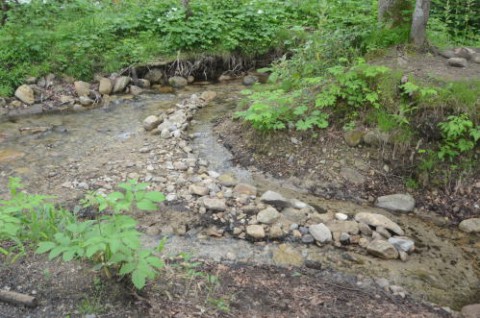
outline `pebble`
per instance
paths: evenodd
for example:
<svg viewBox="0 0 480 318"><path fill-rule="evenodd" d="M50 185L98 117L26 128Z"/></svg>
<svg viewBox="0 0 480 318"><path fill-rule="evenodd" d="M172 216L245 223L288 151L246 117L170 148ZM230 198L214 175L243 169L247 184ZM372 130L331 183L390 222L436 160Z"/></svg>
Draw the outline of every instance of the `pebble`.
<svg viewBox="0 0 480 318"><path fill-rule="evenodd" d="M348 219L348 215L347 215L343 213L336 213L335 216L336 219L342 221L346 221Z"/></svg>

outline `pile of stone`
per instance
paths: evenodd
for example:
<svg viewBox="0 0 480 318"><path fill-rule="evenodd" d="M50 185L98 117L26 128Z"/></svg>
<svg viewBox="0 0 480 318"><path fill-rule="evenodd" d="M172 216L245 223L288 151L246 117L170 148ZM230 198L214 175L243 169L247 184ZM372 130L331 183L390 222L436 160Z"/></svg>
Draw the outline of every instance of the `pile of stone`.
<svg viewBox="0 0 480 318"><path fill-rule="evenodd" d="M448 65L454 67L467 67L469 62L480 64L480 53L470 48L462 47L463 48L458 48L451 50L447 50L439 53L440 55L448 59Z"/></svg>

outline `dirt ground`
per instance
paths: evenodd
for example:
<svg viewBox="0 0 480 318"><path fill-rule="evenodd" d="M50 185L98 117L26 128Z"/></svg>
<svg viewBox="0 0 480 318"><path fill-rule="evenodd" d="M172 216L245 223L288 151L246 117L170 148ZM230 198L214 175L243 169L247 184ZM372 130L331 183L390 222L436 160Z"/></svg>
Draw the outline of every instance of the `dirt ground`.
<svg viewBox="0 0 480 318"><path fill-rule="evenodd" d="M394 296L373 285L369 287L357 287L355 278L329 271L320 271L298 268L289 268L261 267L242 265L227 265L215 263L199 263L197 268L181 262L173 261L168 264L159 280L151 284L141 293L134 293L125 283L107 279L99 275L94 275L87 264L50 262L43 257L29 256L13 266L0 265L1 286L15 291L36 296L38 303L37 307L31 308L0 302L0 318L33 317L188 317L397 317L399 312L408 317L451 317L444 310L412 300L408 295L404 300L399 296Z"/></svg>

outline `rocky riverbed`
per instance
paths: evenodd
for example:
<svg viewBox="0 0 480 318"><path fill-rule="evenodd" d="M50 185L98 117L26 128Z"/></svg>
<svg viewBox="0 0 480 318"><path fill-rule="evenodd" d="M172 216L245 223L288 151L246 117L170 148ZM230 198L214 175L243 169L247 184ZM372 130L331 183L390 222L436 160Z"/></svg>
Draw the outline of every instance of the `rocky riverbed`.
<svg viewBox="0 0 480 318"><path fill-rule="evenodd" d="M479 247L473 235L423 221L411 213L416 202L407 194L375 198L375 203L358 204L342 201L325 200L311 194L297 182L275 179L252 167L246 169L232 164L231 155L221 144L213 132L213 121L235 107L240 84L211 86L187 86L177 94L124 96L106 107L86 112L35 117L22 117L1 124L0 145L1 182L0 193L6 194L6 176L22 176L29 191L56 195L73 208L86 191L110 192L119 183L129 178L151 183L151 189L165 192L167 199L157 213L135 213L145 234L145 245L156 244L161 237L168 236L167 254L187 252L198 258L235 263L287 266L304 266L314 269L331 269L356 275L358 286L378 286L399 297L414 296L457 309L464 305L479 301Z"/></svg>

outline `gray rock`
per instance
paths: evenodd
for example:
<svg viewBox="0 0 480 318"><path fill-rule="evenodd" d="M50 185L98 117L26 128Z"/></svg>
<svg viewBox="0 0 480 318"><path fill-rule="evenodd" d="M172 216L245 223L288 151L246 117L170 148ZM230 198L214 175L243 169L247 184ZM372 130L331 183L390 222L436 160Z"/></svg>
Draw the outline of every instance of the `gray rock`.
<svg viewBox="0 0 480 318"><path fill-rule="evenodd" d="M246 227L246 231L247 235L251 237L257 239L261 239L266 237L265 231L262 225L250 225Z"/></svg>
<svg viewBox="0 0 480 318"><path fill-rule="evenodd" d="M243 195L256 196L257 194L257 189L255 186L243 183L239 183L234 187L233 192L238 195Z"/></svg>
<svg viewBox="0 0 480 318"><path fill-rule="evenodd" d="M413 210L415 206L415 200L411 195L407 194L394 194L380 197L376 200L375 206L389 210L407 212L409 212Z"/></svg>
<svg viewBox="0 0 480 318"><path fill-rule="evenodd" d="M113 93L119 93L124 92L127 86L131 81L131 78L126 76L119 76L121 77L117 77L114 81L113 89Z"/></svg>
<svg viewBox="0 0 480 318"><path fill-rule="evenodd" d="M75 89L78 96L88 96L90 92L90 83L81 81L75 81L74 84Z"/></svg>
<svg viewBox="0 0 480 318"><path fill-rule="evenodd" d="M372 235L372 230L369 225L368 225L364 223L360 222L359 224L358 222L358 226L361 233L362 234L369 237Z"/></svg>
<svg viewBox="0 0 480 318"><path fill-rule="evenodd" d="M226 210L227 209L226 205L225 200L214 198L204 198L203 201L204 206L209 210L214 211L222 212Z"/></svg>
<svg viewBox="0 0 480 318"><path fill-rule="evenodd" d="M270 191L267 191L261 196L260 201L264 203L272 205L280 209L284 208L289 207L291 206L291 202L285 198L280 194L276 192L272 191L268 190Z"/></svg>
<svg viewBox="0 0 480 318"><path fill-rule="evenodd" d="M352 130L344 133L344 139L348 146L353 147L355 147L359 145L362 141L362 139L365 133L363 131L357 130Z"/></svg>
<svg viewBox="0 0 480 318"><path fill-rule="evenodd" d="M282 210L281 214L288 220L294 223L304 225L307 221L309 216L308 215L309 210L304 208L304 209L303 209L286 208Z"/></svg>
<svg viewBox="0 0 480 318"><path fill-rule="evenodd" d="M332 234L330 230L325 224L321 223L322 224L316 224L309 227L310 234L315 238L315 240L321 243L324 243L332 241Z"/></svg>
<svg viewBox="0 0 480 318"><path fill-rule="evenodd" d="M346 167L343 167L340 172L340 174L347 182L357 186L363 185L366 181L366 178L360 173L354 169Z"/></svg>
<svg viewBox="0 0 480 318"><path fill-rule="evenodd" d="M480 64L480 53L477 53L472 56L472 60L471 61L475 63Z"/></svg>
<svg viewBox="0 0 480 318"><path fill-rule="evenodd" d="M350 235L348 233L342 232L344 233L341 233L339 240L342 245L346 245L350 244Z"/></svg>
<svg viewBox="0 0 480 318"><path fill-rule="evenodd" d="M92 99L87 96L80 96L79 99L80 104L83 106L89 106L93 104L95 102Z"/></svg>
<svg viewBox="0 0 480 318"><path fill-rule="evenodd" d="M377 146L388 143L390 139L390 135L377 129L367 131L363 137L363 142L368 145L375 146Z"/></svg>
<svg viewBox="0 0 480 318"><path fill-rule="evenodd" d="M199 98L208 103L216 98L217 94L215 91L205 91L199 96L201 97Z"/></svg>
<svg viewBox="0 0 480 318"><path fill-rule="evenodd" d="M272 207L268 207L265 209L260 211L257 215L257 221L264 224L272 224L276 222L280 217L280 213L274 208Z"/></svg>
<svg viewBox="0 0 480 318"><path fill-rule="evenodd" d="M385 216L380 214L365 212L360 212L355 215L355 221L366 224L372 226L377 227L381 226L401 236L404 235L404 231L400 227L400 226Z"/></svg>
<svg viewBox="0 0 480 318"><path fill-rule="evenodd" d="M302 236L302 242L306 244L309 244L314 243L315 239L314 238L311 234L306 234Z"/></svg>
<svg viewBox="0 0 480 318"><path fill-rule="evenodd" d="M376 228L376 232L382 236L382 240L383 238L388 239L392 236L389 231L385 228L381 226L379 226Z"/></svg>
<svg viewBox="0 0 480 318"><path fill-rule="evenodd" d="M413 252L415 248L414 241L411 239L407 237L399 236L395 236L388 239L388 242L397 248L398 251L403 251L409 253Z"/></svg>
<svg viewBox="0 0 480 318"><path fill-rule="evenodd" d="M272 239L279 239L283 237L284 236L284 232L281 225L279 224L275 224L271 226L268 232L268 237Z"/></svg>
<svg viewBox="0 0 480 318"><path fill-rule="evenodd" d="M143 77L150 82L150 83L155 84L161 83L161 81L163 77L163 73L161 69L156 68L149 70L145 76Z"/></svg>
<svg viewBox="0 0 480 318"><path fill-rule="evenodd" d="M467 66L468 64L466 59L464 58L455 57L448 59L448 61L447 62L449 66L455 67L459 67L463 68Z"/></svg>
<svg viewBox="0 0 480 318"><path fill-rule="evenodd" d="M145 89L147 89L151 87L151 84L149 80L145 79L138 79L134 81L134 84L139 87Z"/></svg>
<svg viewBox="0 0 480 318"><path fill-rule="evenodd" d="M477 53L472 49L466 47L462 47L454 50L455 57L459 58L463 58L466 60L471 60L472 56Z"/></svg>
<svg viewBox="0 0 480 318"><path fill-rule="evenodd" d="M131 85L129 89L130 94L133 94L131 95L137 96L143 93L143 89L137 86L133 85Z"/></svg>
<svg viewBox="0 0 480 318"><path fill-rule="evenodd" d="M480 316L480 304L472 304L462 307L461 312L463 318L479 318Z"/></svg>
<svg viewBox="0 0 480 318"><path fill-rule="evenodd" d="M154 129L159 126L163 119L158 117L159 116L150 115L152 116L148 116L143 122L143 126L146 131L150 131Z"/></svg>
<svg viewBox="0 0 480 318"><path fill-rule="evenodd" d="M341 232L343 232L355 235L359 233L359 226L357 222L353 221L342 221L335 220L331 221L326 224L329 229L333 232L343 233Z"/></svg>
<svg viewBox="0 0 480 318"><path fill-rule="evenodd" d="M258 82L259 80L258 76L248 75L243 78L243 84L246 86L250 86Z"/></svg>
<svg viewBox="0 0 480 318"><path fill-rule="evenodd" d="M177 111L168 117L168 120L179 127L180 126L187 121L187 117L184 111L180 110Z"/></svg>
<svg viewBox="0 0 480 318"><path fill-rule="evenodd" d="M238 182L235 177L232 173L227 173L223 174L218 177L218 181L224 186L229 187L235 186Z"/></svg>
<svg viewBox="0 0 480 318"><path fill-rule="evenodd" d="M291 199L290 202L292 207L296 209L306 209L304 208L312 209L309 205L303 202L296 199Z"/></svg>
<svg viewBox="0 0 480 318"><path fill-rule="evenodd" d="M26 85L22 85L18 87L15 92L15 96L21 101L26 104L32 104L35 102L34 93L33 89L30 86Z"/></svg>
<svg viewBox="0 0 480 318"><path fill-rule="evenodd" d="M439 54L441 56L448 59L454 57L455 57L455 52L452 50L446 50L444 51L440 51Z"/></svg>
<svg viewBox="0 0 480 318"><path fill-rule="evenodd" d="M347 215L343 213L335 213L335 218L340 221L346 221L348 219L348 215Z"/></svg>
<svg viewBox="0 0 480 318"><path fill-rule="evenodd" d="M462 221L459 225L459 229L464 232L469 233L480 233L480 218L470 218L472 219L467 219Z"/></svg>
<svg viewBox="0 0 480 318"><path fill-rule="evenodd" d="M400 256L396 248L391 244L386 241L382 240L373 240L367 247L367 252L374 256L385 259L396 259Z"/></svg>
<svg viewBox="0 0 480 318"><path fill-rule="evenodd" d="M209 189L203 186L199 185L191 185L189 188L189 193L192 194L200 196L204 196L209 194Z"/></svg>
<svg viewBox="0 0 480 318"><path fill-rule="evenodd" d="M188 85L188 83L187 79L184 78L179 76L175 76L168 79L169 84L174 88L182 88Z"/></svg>
<svg viewBox="0 0 480 318"><path fill-rule="evenodd" d="M103 78L100 79L99 84L99 93L103 95L110 95L112 92L113 88L113 84L111 79L103 77Z"/></svg>

